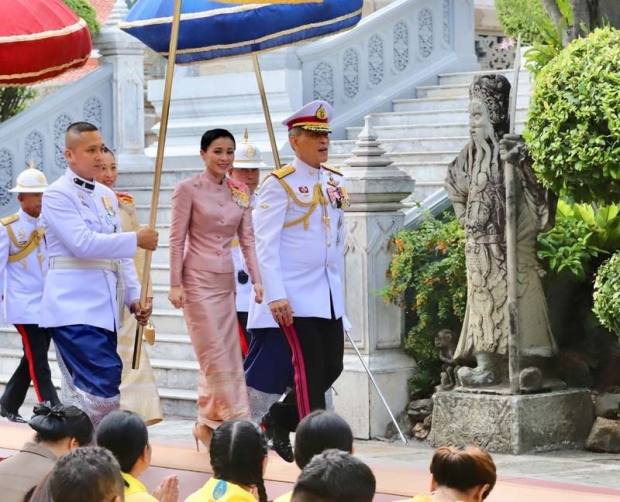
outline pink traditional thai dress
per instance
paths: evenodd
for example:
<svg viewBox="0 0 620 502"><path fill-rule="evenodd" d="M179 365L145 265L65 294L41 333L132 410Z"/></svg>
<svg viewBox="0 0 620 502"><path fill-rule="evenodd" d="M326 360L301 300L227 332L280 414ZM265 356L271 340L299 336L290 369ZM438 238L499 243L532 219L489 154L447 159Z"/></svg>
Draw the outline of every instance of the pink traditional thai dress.
<svg viewBox="0 0 620 502"><path fill-rule="evenodd" d="M250 418L250 412L242 362L235 302L236 287L231 249L231 243L237 234L252 283L259 283L260 279L255 252L249 193L245 184L226 178L221 183L206 171L176 185L172 198L172 214L170 234L170 286L182 285L186 299L183 312L187 327L200 367L198 379L198 422L215 429L224 421L233 418Z"/></svg>

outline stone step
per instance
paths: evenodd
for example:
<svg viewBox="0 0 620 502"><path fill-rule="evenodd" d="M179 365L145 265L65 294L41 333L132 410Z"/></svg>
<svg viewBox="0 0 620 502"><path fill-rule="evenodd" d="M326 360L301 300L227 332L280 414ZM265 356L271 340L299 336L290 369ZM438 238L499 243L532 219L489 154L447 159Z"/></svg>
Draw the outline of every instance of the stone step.
<svg viewBox="0 0 620 502"><path fill-rule="evenodd" d="M424 98L397 99L393 101L393 112L412 112L428 110L443 110L452 109L467 110L471 99L467 96L459 97L446 97ZM528 107L531 98L530 94L523 92L519 92L517 99L517 107Z"/></svg>
<svg viewBox="0 0 620 502"><path fill-rule="evenodd" d="M416 87L416 97L420 98L461 97L469 97L469 83L458 83L460 84L422 86ZM531 86L521 85L519 87L519 93L528 93Z"/></svg>
<svg viewBox="0 0 620 502"><path fill-rule="evenodd" d="M183 418L192 419L196 418L197 408L197 390L172 389L159 387L158 390L160 396L163 413L165 419ZM31 383L22 409L26 408L30 411L37 402L35 391ZM7 383L12 374L0 374L0 394L4 392ZM53 378L52 380L60 396L60 390L61 380L58 378ZM29 418L29 414L24 413L24 418Z"/></svg>
<svg viewBox="0 0 620 502"><path fill-rule="evenodd" d="M171 220L171 204L164 204L160 203L158 206L157 215L157 222L164 224L170 224ZM149 205L136 205L136 208L138 216L138 220L141 222L148 222L149 220L151 207L149 203Z"/></svg>
<svg viewBox="0 0 620 502"><path fill-rule="evenodd" d="M372 124L373 128L385 126L400 126L405 127L411 125L422 125L428 128L433 124L466 123L469 121L469 114L466 108L462 109L456 108L455 109L415 111L405 112L396 112L378 113L372 114ZM520 122L525 122L527 115L527 107L517 107L516 120Z"/></svg>
<svg viewBox="0 0 620 502"><path fill-rule="evenodd" d="M184 360L156 359L151 359L151 363L157 387L184 390L196 390L199 370L199 365L194 355L192 359Z"/></svg>
<svg viewBox="0 0 620 502"><path fill-rule="evenodd" d="M435 151L460 151L468 142L469 136L465 134L457 137L435 137L413 138L389 138L381 139L381 148L391 155L394 152L402 153L405 152L414 152L418 151L422 152ZM337 153L350 152L355 146L355 140L351 139L347 140L338 140L331 143L332 152Z"/></svg>
<svg viewBox="0 0 620 502"><path fill-rule="evenodd" d="M410 175L416 182L416 191L417 191L419 183L443 181L446 175L448 164L427 162L423 163L402 163L398 165L398 168Z"/></svg>
<svg viewBox="0 0 620 502"><path fill-rule="evenodd" d="M195 353L188 334L179 334L161 333L157 330L155 344L151 346L147 344L142 345L146 348L150 358L155 359L182 360L195 360Z"/></svg>
<svg viewBox="0 0 620 502"><path fill-rule="evenodd" d="M144 185L146 186L125 186L119 184L118 190L128 192L132 195L136 204L141 205L150 205L151 203L153 190L152 186ZM170 204L174 187L174 185L162 185L160 188L158 204ZM146 223L145 221L140 223Z"/></svg>
<svg viewBox="0 0 620 502"><path fill-rule="evenodd" d="M506 70L487 70L468 72L438 74L439 85L446 85L465 84L469 85L473 80L477 76L493 74L500 74L507 78L507 79L511 84L514 80L514 69L510 69ZM521 70L519 73L519 86L529 84L531 76L529 72L525 70Z"/></svg>
<svg viewBox="0 0 620 502"><path fill-rule="evenodd" d="M203 171L205 167L200 164L199 158L197 163L195 162L192 167L187 167L188 162L186 161L183 167L170 166L167 162L162 171L161 182L161 187L168 187L172 189L178 182L191 177ZM119 175L118 186L133 194L134 187L147 187L152 188L153 182L153 171L135 170L124 170ZM150 203L150 196L147 201Z"/></svg>
<svg viewBox="0 0 620 502"><path fill-rule="evenodd" d="M466 136L469 132L469 125L467 122L436 123L432 125L425 124L407 125L373 126L373 128L378 137L379 141L400 139L445 138ZM356 139L362 130L362 127L346 127L347 135L350 140ZM524 121L517 121L516 124L524 128Z"/></svg>
<svg viewBox="0 0 620 502"><path fill-rule="evenodd" d="M182 309L174 309L167 300L165 303L159 303L154 306L153 312L151 318L157 330L164 333L180 334L187 335L187 330L183 314Z"/></svg>
<svg viewBox="0 0 620 502"><path fill-rule="evenodd" d="M426 181L416 182L416 186L414 192L410 198L420 203L435 193L439 190L443 189L444 185L444 181L443 180L431 181Z"/></svg>

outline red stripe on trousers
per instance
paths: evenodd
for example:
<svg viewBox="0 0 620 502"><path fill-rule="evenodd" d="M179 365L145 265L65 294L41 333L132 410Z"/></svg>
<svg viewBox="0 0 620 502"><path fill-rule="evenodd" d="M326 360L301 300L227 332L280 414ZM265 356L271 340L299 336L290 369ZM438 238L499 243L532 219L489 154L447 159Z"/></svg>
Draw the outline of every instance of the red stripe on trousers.
<svg viewBox="0 0 620 502"><path fill-rule="evenodd" d="M241 348L243 357L246 358L249 350L245 336L241 323L238 322L238 329Z"/></svg>
<svg viewBox="0 0 620 502"><path fill-rule="evenodd" d="M30 376L33 383L37 398L39 402L43 402L38 383L36 379L34 368L34 363L30 343L26 332L23 325L15 325L22 338L24 345L25 351L25 355L28 361L29 369Z"/></svg>
<svg viewBox="0 0 620 502"><path fill-rule="evenodd" d="M292 324L289 326L280 325L288 341L292 351L292 363L294 371L294 378L295 382L298 411L300 420L304 418L310 413L310 406L304 359L296 331Z"/></svg>

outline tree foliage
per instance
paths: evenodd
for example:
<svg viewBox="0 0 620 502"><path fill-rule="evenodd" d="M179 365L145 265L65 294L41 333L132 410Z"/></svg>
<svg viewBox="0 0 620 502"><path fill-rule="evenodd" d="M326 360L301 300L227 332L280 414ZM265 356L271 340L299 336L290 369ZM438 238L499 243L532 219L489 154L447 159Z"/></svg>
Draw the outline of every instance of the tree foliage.
<svg viewBox="0 0 620 502"><path fill-rule="evenodd" d="M34 89L27 87L0 87L0 123L5 121L23 111L37 95L36 91Z"/></svg>
<svg viewBox="0 0 620 502"><path fill-rule="evenodd" d="M620 200L620 96L620 31L610 28L596 29L588 37L575 40L543 69L536 80L524 135L534 161L534 169L545 185L557 193L571 198L578 202L613 203Z"/></svg>
<svg viewBox="0 0 620 502"><path fill-rule="evenodd" d="M86 0L63 0L64 3L80 17L84 19L89 29L91 36L94 36L98 34L101 28L97 20L97 13L94 7Z"/></svg>
<svg viewBox="0 0 620 502"><path fill-rule="evenodd" d="M562 47L562 36L561 31L554 23L540 0L494 0L498 19L505 35L516 39L521 34L523 44L530 45L537 43L558 46ZM559 0L559 7L565 21L565 26L569 26L572 15L568 0Z"/></svg>

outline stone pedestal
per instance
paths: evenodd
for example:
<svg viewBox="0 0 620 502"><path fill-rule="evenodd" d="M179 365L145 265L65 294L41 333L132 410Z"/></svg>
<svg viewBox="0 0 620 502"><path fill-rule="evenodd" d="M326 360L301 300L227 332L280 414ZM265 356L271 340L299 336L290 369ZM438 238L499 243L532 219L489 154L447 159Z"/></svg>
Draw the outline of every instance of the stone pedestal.
<svg viewBox="0 0 620 502"><path fill-rule="evenodd" d="M97 39L97 46L100 52L102 63L112 63L113 68L112 89L112 96L114 128L111 147L115 152L117 162L121 171L143 170L149 172L153 170L153 162L144 154L145 140L144 117L144 45L133 37L121 31L117 24L124 18L128 11L125 0L117 0L106 24L102 29Z"/></svg>
<svg viewBox="0 0 620 502"><path fill-rule="evenodd" d="M594 419L593 406L589 391L585 390L569 390L531 395L515 395L487 394L461 391L456 391L435 393L430 441L434 447L476 445L490 452L520 454L565 449L578 449L584 446Z"/></svg>
<svg viewBox="0 0 620 502"><path fill-rule="evenodd" d="M408 402L407 381L413 373L415 362L400 350L403 328L403 314L399 308L385 305L378 292L387 284L386 271L393 255L387 245L390 237L402 228L403 218L401 200L411 193L415 182L396 167L380 147L368 118L351 157L345 161L349 167L344 168L346 188L352 203L346 214L347 239L345 249L345 282L346 314L352 326L351 335L395 414L403 410ZM337 411L351 424L356 437L367 439L371 437L384 436L390 419L388 414L352 347L347 343L343 373L335 385L334 403Z"/></svg>

